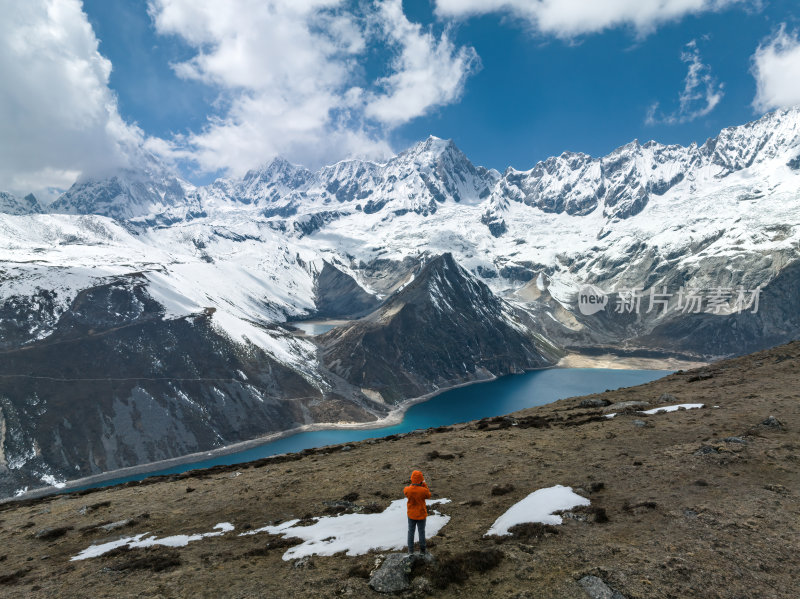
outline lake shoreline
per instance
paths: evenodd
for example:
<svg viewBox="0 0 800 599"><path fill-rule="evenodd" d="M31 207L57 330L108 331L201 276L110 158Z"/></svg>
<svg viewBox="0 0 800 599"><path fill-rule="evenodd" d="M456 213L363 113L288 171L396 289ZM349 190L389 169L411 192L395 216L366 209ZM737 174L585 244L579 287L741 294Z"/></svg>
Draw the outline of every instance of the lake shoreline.
<svg viewBox="0 0 800 599"><path fill-rule="evenodd" d="M414 406L428 401L446 392L474 385L496 381L503 377L493 376L487 378L472 380L442 388L420 396L406 400L392 409L382 418L366 422L321 422L307 424L221 447L139 465L127 467L68 481L59 487L50 486L33 489L14 497L0 498L0 504L10 501L31 499L54 494L66 494L118 479L143 475L157 476L164 470L203 462L207 460L250 450L276 441L307 432L344 430L378 430L402 423L406 412ZM587 356L580 354L569 354L555 365L525 370L522 374L539 371L572 368L584 369L655 370L673 371L676 360L668 359L633 358L616 356L614 361L612 354L597 356ZM647 361L650 367L637 367L643 361ZM599 366L602 364L613 364L613 366ZM652 367L659 364L663 367L658 368ZM592 366L577 364L597 364Z"/></svg>
<svg viewBox="0 0 800 599"><path fill-rule="evenodd" d="M469 381L439 389L427 394L406 400L391 410L385 417L367 422L330 423L326 422L312 423L269 434L217 448L159 461L112 470L99 474L68 481L61 487L51 486L36 488L14 497L0 498L0 504L10 501L32 499L53 494L66 494L112 480L150 473L155 476L162 470L182 466L244 451L299 434L309 432L333 430L369 430L386 428L401 423L406 412L415 405L428 401L445 392L477 384L495 381L501 377L494 377ZM553 366L544 368L527 370L526 372L556 368Z"/></svg>

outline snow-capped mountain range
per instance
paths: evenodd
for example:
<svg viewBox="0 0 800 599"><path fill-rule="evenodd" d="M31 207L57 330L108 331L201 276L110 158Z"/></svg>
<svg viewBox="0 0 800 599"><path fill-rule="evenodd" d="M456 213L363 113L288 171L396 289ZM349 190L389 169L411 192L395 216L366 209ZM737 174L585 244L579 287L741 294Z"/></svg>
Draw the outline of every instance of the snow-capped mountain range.
<svg viewBox="0 0 800 599"><path fill-rule="evenodd" d="M123 412L142 398L175 420L175 444L185 453L319 420L368 419L384 415L392 403L448 384L553 363L561 347L612 346L712 356L742 353L797 336L800 239L800 109L776 111L746 125L728 128L703 144L686 147L632 142L601 158L566 152L522 172L511 168L502 173L474 165L452 142L430 137L384 163L348 160L313 171L278 158L238 179L221 179L201 188L179 178L152 159L143 167L78 181L50 206L42 208L35 198L0 194L0 351L9 356L0 382L3 440L0 469L66 476L63 465L42 457L45 429L33 430L47 390L19 382L44 370L54 379L72 380L85 369L79 353L53 353L55 347L103 337L103 352L134 356L122 379L172 377L170 360L190 343L203 348L186 372L200 371L211 356L227 355L228 366L217 371L239 381L236 392L209 383L201 389L137 386L101 410L119 429L130 427L138 408ZM431 371L398 364L401 375L393 378L379 350L350 364L344 348L355 339L409 330L416 322L447 322L454 327L474 327L481 317L489 320L484 334L523 335L519 352L487 369L465 348L441 348L453 364L440 364L452 377L439 381ZM611 308L627 289L671 291L668 307L677 307L679 289L729 289L730 300L712 311L655 310L615 314ZM168 447L137 445L131 436L126 447L97 443L67 450L81 475L175 455ZM268 398L275 416L238 435L235 421L222 425L209 403L233 393L243 414ZM296 334L289 323L317 316L349 321L320 339ZM609 310L590 316L577 309L578 291L587 283L610 294ZM763 291L758 314L736 312L732 298L735 289ZM443 278L447 287L411 285L418 278L439 276L442 254L454 275ZM423 303L419 288L440 289ZM182 403L188 411L177 417L169 402ZM377 343L375 347L391 353L402 345ZM171 339L161 354L154 339ZM290 411L281 401L302 398ZM121 331L134 330L141 336L123 339ZM464 318L433 317L431 310ZM414 381L405 391L395 380ZM473 364L464 373L452 365ZM453 335L454 345L468 337Z"/></svg>
<svg viewBox="0 0 800 599"><path fill-rule="evenodd" d="M198 188L150 162L143 171L125 170L105 179L78 181L40 216L0 217L6 275L2 297L28 298L34 289L61 289L62 309L86 283L87 275L93 280L133 272L143 272L172 314L178 315L212 306L243 322L271 323L314 315L313 284L325 261L353 277L366 291L379 296L387 291L367 273L375 261L399 262L447 252L500 295L508 296L542 274L549 285L549 294L569 308L581 283L600 283L607 291L632 287L647 289L680 271L682 285L764 286L797 256L800 216L800 109L773 112L752 123L723 130L718 137L688 147L632 142L599 159L573 152L550 158L523 172L508 168L504 174L473 165L451 142L431 137L383 164L350 159L313 172L278 158L236 180L222 179ZM2 206L7 213L40 212L36 199L21 201L4 194ZM754 255L760 256L757 269L747 268ZM56 267L57 278L46 277Z"/></svg>

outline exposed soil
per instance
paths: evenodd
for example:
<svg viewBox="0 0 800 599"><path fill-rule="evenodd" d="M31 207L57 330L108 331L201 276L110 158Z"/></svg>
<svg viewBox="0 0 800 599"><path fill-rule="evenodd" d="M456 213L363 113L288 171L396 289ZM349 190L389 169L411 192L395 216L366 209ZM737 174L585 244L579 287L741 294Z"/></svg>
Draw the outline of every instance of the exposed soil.
<svg viewBox="0 0 800 599"><path fill-rule="evenodd" d="M453 500L436 508L452 519L427 545L440 565L414 570L415 582L407 596L541 598L588 598L577 580L590 573L629 598L797 598L800 591L800 341L770 350L671 375L647 385L563 401L501 417L382 439L332 447L109 488L0 505L0 597L378 597L367 584L378 555L315 557L292 562L281 559L285 549L296 541L266 534L238 537L238 532L288 519L383 508L400 496L412 468L422 469L435 496ZM522 526L503 539L482 537L496 518L531 491L559 483L592 500L589 508L570 512L561 526ZM121 549L93 559L69 561L89 545L146 532L160 536L209 532L219 522L231 522L237 530L177 548ZM628 409L579 407L585 399L663 403L705 403L705 408L647 416ZM613 420L605 417L607 411L619 412Z"/></svg>
<svg viewBox="0 0 800 599"><path fill-rule="evenodd" d="M696 368L706 366L708 362L693 361L671 357L665 357L659 358L623 356L612 354L591 355L571 353L565 356L556 365L563 368L597 368L620 369L639 369L672 370Z"/></svg>

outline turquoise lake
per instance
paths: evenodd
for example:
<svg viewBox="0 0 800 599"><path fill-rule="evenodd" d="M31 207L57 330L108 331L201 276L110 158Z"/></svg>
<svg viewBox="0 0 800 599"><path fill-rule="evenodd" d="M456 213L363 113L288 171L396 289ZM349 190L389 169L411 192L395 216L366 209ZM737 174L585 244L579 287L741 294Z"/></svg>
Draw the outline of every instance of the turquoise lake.
<svg viewBox="0 0 800 599"><path fill-rule="evenodd" d="M518 375L504 376L493 381L449 390L427 401L410 407L399 424L367 430L325 430L299 433L242 451L131 476L108 480L81 488L100 487L141 479L154 475L175 474L194 469L246 462L273 455L300 451L304 449L357 441L506 414L520 409L547 404L560 399L642 384L666 376L670 371L658 370L623 370L580 368L538 370Z"/></svg>

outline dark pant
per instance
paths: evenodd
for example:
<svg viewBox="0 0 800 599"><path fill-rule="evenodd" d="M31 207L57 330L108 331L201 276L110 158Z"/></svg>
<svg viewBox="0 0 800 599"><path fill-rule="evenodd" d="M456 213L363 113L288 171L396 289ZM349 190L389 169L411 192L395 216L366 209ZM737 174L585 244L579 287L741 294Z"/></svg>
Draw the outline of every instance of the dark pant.
<svg viewBox="0 0 800 599"><path fill-rule="evenodd" d="M413 553L414 545L414 539L415 529L417 529L420 549L420 552L424 553L426 549L425 527L426 519L416 520L408 518L408 549L409 553Z"/></svg>

